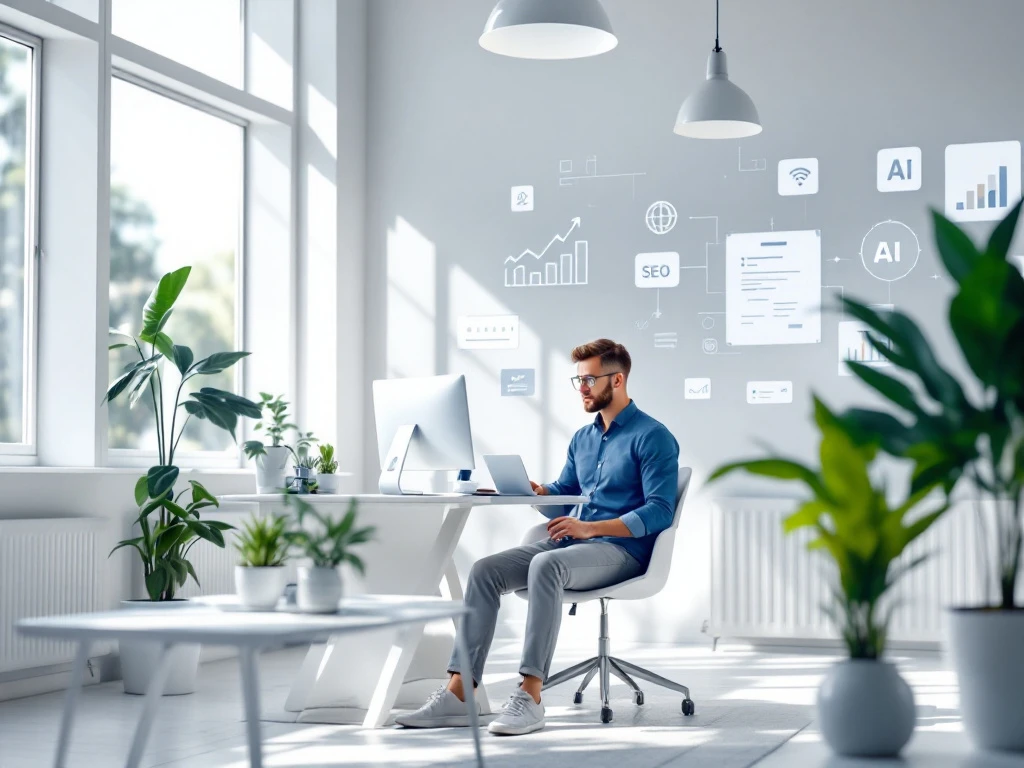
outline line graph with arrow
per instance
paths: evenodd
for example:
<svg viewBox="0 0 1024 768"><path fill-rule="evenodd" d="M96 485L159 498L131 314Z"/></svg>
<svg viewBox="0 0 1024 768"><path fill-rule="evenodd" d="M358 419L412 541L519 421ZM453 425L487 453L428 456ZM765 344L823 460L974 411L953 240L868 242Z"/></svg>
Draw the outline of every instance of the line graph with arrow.
<svg viewBox="0 0 1024 768"><path fill-rule="evenodd" d="M539 253L529 248L515 256L508 256L504 263L504 285L509 288L526 288L587 285L589 276L589 248L587 240L576 239L570 243L569 238L572 233L581 227L581 217L576 217L571 220L571 225L565 234L556 234ZM562 246L553 250L552 256L545 258L557 243Z"/></svg>

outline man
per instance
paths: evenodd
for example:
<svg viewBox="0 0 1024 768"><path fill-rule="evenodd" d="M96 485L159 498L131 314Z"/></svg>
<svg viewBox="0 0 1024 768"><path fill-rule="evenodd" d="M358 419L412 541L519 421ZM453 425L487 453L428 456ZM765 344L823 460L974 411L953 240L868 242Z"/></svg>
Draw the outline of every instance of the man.
<svg viewBox="0 0 1024 768"><path fill-rule="evenodd" d="M563 590L596 590L645 573L657 534L671 525L676 499L679 445L664 425L639 410L626 393L632 360L623 346L605 338L575 348L571 356L578 374L571 379L587 412L597 414L593 423L578 430L570 442L567 459L558 481L544 485L531 483L538 495L589 495L590 502L582 506L580 517L557 516L547 524L549 539L488 556L473 564L464 598L471 611L464 625L476 686L480 681L495 628L501 595L525 588L530 590L524 649L519 670L524 679L488 730L499 735L521 735L542 729L545 721L541 690L549 671L560 624ZM455 655L447 666L451 677L446 687L434 692L419 710L395 718L400 725L411 727L469 726L464 701L464 684Z"/></svg>

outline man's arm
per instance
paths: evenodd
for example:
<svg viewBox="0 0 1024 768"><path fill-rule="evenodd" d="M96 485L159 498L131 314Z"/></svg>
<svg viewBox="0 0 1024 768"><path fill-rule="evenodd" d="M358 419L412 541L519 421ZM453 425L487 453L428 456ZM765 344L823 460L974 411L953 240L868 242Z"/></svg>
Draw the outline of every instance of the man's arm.
<svg viewBox="0 0 1024 768"><path fill-rule="evenodd" d="M667 529L672 523L678 482L678 444L667 429L658 429L643 437L638 446L641 464L641 478L645 502L642 506L623 515L614 522L621 522L636 537L655 534Z"/></svg>
<svg viewBox="0 0 1024 768"><path fill-rule="evenodd" d="M531 483L537 495L582 495L576 471L574 456L574 437L568 448L566 462L557 481L542 485ZM554 519L565 515L571 511L573 505L548 505L535 507L548 519Z"/></svg>

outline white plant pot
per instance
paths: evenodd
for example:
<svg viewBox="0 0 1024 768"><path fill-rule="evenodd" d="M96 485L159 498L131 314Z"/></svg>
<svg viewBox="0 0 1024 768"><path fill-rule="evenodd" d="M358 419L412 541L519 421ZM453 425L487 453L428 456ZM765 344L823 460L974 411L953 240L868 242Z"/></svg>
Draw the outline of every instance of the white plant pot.
<svg viewBox="0 0 1024 768"><path fill-rule="evenodd" d="M298 572L296 599L297 606L300 611L315 613L331 613L337 611L342 594L342 585L340 568L321 568L309 566L299 566Z"/></svg>
<svg viewBox="0 0 1024 768"><path fill-rule="evenodd" d="M340 487L340 476L332 473L327 474L319 472L316 476L318 487L318 492L328 494L337 494Z"/></svg>
<svg viewBox="0 0 1024 768"><path fill-rule="evenodd" d="M160 643L154 642L119 641L120 664L125 694L145 694L162 652ZM175 645L169 652L174 656L163 691L163 695L174 695L189 694L195 691L201 646L197 644ZM156 601L142 600L125 600L120 602L123 610L179 610L190 606L189 600Z"/></svg>
<svg viewBox="0 0 1024 768"><path fill-rule="evenodd" d="M267 455L255 457L257 493L273 493L281 490L285 484L285 473L290 454L288 448L283 446L269 446L265 449Z"/></svg>
<svg viewBox="0 0 1024 768"><path fill-rule="evenodd" d="M981 609L955 609L950 611L949 624L952 658L959 684L960 708L967 733L977 747L988 750L1024 752L1024 609L1018 608L1013 610Z"/></svg>
<svg viewBox="0 0 1024 768"><path fill-rule="evenodd" d="M273 610L282 594L284 585L284 566L262 567L252 567L236 565L234 574L236 590L239 597L239 602L243 607L255 610Z"/></svg>
<svg viewBox="0 0 1024 768"><path fill-rule="evenodd" d="M913 693L892 664L884 661L864 659L848 659L829 668L819 690L817 703L818 723L826 741L833 751L842 756L871 757L896 756L912 736L916 716Z"/></svg>

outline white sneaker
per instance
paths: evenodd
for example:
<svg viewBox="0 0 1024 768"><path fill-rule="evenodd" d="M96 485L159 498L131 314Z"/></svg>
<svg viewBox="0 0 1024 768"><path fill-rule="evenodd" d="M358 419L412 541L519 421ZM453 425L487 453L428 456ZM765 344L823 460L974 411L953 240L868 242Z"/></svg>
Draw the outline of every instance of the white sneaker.
<svg viewBox="0 0 1024 768"><path fill-rule="evenodd" d="M413 728L466 727L470 725L467 705L453 693L443 687L431 693L424 705L417 710L397 716L394 721L401 726ZM479 702L477 704L479 714Z"/></svg>
<svg viewBox="0 0 1024 768"><path fill-rule="evenodd" d="M509 698L505 704L501 714L489 724L488 729L490 733L501 735L523 735L543 729L545 725L545 711L543 703L537 703L530 694L521 689L517 689Z"/></svg>

